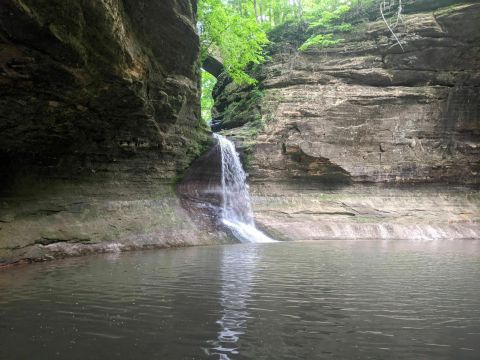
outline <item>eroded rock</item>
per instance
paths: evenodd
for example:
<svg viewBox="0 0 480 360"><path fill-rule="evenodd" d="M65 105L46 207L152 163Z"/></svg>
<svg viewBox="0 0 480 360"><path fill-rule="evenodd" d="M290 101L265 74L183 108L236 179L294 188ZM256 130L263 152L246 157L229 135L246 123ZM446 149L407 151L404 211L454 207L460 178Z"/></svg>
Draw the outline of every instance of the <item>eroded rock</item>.
<svg viewBox="0 0 480 360"><path fill-rule="evenodd" d="M341 174L354 182L387 182L391 183L424 182L478 183L480 178L480 71L480 3L458 5L429 12L404 15L404 25L395 28L405 52L398 46L382 21L361 24L337 46L321 49L312 49L302 53L297 50L298 45L286 28L285 39L276 33L279 42L272 44L272 58L257 75L263 93L258 101L252 102L251 89L237 87L221 82L216 91L216 110L226 129L247 123L243 128L228 132L242 142L246 128L255 122L247 120L258 115L255 141L249 140L249 170L253 181L305 178L312 180L329 180L329 175ZM297 40L303 36L299 32Z"/></svg>
<svg viewBox="0 0 480 360"><path fill-rule="evenodd" d="M451 186L451 187L424 185L393 187L381 184L348 186L343 188L323 188L296 183L269 183L252 185L252 198L258 226L277 238L283 240L370 240L374 239L389 240L467 240L480 238L480 191L464 186Z"/></svg>
<svg viewBox="0 0 480 360"><path fill-rule="evenodd" d="M116 171L120 165L120 174L139 168L166 178L174 177L177 171L185 168L197 156L208 141L205 129L199 120L198 58L199 40L196 31L196 2L188 0L147 1L29 1L3 0L0 10L0 127L2 135L0 141L0 157L3 169L2 180L12 173L19 173L27 166L29 174L33 169L48 175L55 173L67 174Z"/></svg>
<svg viewBox="0 0 480 360"><path fill-rule="evenodd" d="M225 241L224 235L199 226L194 217L183 209L173 189L175 178L212 142L200 118L198 57L199 39L196 30L196 0L99 0L44 1L32 0L0 0L0 265L24 259L41 260L88 253L158 247L191 245Z"/></svg>

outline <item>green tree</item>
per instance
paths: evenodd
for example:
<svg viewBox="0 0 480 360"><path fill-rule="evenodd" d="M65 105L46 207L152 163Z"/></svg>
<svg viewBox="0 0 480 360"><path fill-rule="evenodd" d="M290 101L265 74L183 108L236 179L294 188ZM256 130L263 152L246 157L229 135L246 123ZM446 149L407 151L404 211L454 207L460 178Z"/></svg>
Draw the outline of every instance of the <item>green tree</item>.
<svg viewBox="0 0 480 360"><path fill-rule="evenodd" d="M257 64L264 61L263 48L268 42L267 36L264 30L257 22L253 14L249 13L245 3L239 1L225 4L220 0L201 0L199 4L199 25L201 33L202 57L207 56L210 50L214 47L219 50L226 70L232 79L237 83L245 83L250 84L256 81L244 71L248 64Z"/></svg>
<svg viewBox="0 0 480 360"><path fill-rule="evenodd" d="M314 34L301 45L299 49L300 51L304 51L312 47L319 47L319 48L331 46L344 40L340 38L334 38L335 33L347 32L351 30L352 25L343 21L343 17L351 10L350 6L344 4L344 1L327 0L329 1L319 1L313 4L305 16L306 21L309 23L309 28L314 31Z"/></svg>
<svg viewBox="0 0 480 360"><path fill-rule="evenodd" d="M211 118L211 110L213 106L214 102L212 95L212 91L216 83L216 78L212 75L206 71L202 70L201 77L202 90L201 105L201 115L203 120L207 123Z"/></svg>

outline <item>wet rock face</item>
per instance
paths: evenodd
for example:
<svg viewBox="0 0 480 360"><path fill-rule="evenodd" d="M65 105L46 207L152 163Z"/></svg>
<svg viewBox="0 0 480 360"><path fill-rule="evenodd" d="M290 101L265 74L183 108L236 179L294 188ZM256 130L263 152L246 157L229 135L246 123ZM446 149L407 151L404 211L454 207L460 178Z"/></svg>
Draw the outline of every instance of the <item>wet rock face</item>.
<svg viewBox="0 0 480 360"><path fill-rule="evenodd" d="M184 175L182 179L177 185L176 189L184 208L195 218L201 217L202 221L198 222L200 226L206 225L208 228L218 230L222 228L219 222L222 204L222 167L221 148L217 142L210 150L194 161Z"/></svg>
<svg viewBox="0 0 480 360"><path fill-rule="evenodd" d="M131 0L99 1L36 1L1 0L0 12L0 157L3 169L9 168L8 173L26 167L31 171L32 165L42 173L60 172L69 176L84 172L123 173L138 170L155 173L160 177L172 177L198 155L207 139L204 129L199 123L198 57L199 45L195 22L196 0L135 1Z"/></svg>
<svg viewBox="0 0 480 360"><path fill-rule="evenodd" d="M345 41L334 47L300 53L295 49L300 45L289 40L275 45L271 61L266 64L259 75L264 94L259 107L264 127L259 133L251 149L249 172L254 180L303 178L322 179L333 173L345 175L353 181L366 182L441 182L478 183L480 167L480 4L470 3L427 12L404 15L404 24L395 29L404 47L404 53L393 39L382 21L367 23L345 37ZM231 106L229 102L245 95L224 84L216 108L220 110L220 118ZM241 142L243 132L234 131ZM251 111L259 111L257 105Z"/></svg>

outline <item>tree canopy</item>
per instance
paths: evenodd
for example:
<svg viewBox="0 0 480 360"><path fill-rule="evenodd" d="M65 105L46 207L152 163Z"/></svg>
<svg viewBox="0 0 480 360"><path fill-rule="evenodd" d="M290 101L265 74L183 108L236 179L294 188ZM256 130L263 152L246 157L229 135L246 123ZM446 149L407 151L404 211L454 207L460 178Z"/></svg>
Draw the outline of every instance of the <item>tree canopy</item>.
<svg viewBox="0 0 480 360"><path fill-rule="evenodd" d="M204 58L212 51L220 54L227 72L236 83L243 83L252 84L255 80L244 71L249 64L258 64L265 60L263 49L268 43L267 32L273 28L290 21L300 21L306 23L313 34L298 50L304 51L311 47L320 47L333 45L342 40L338 38L334 38L334 34L350 31L352 26L345 20L348 14L369 6L382 4L383 8L387 7L398 6L401 12L401 0L199 0L199 26L202 48L202 54Z"/></svg>
<svg viewBox="0 0 480 360"><path fill-rule="evenodd" d="M247 9L246 5L237 11L236 4L230 4L221 0L201 0L199 4L199 25L201 38L202 52L202 57L208 56L209 51L218 50L223 61L224 67L233 80L238 83L253 83L254 79L249 76L244 70L249 63L257 64L263 62L264 58L263 52L263 48L268 42L266 33L259 22L254 17L249 15L246 11L242 12L243 8Z"/></svg>
<svg viewBox="0 0 480 360"><path fill-rule="evenodd" d="M201 110L202 119L206 122L210 121L211 116L211 110L213 106L214 102L212 95L213 88L216 83L216 78L205 70L202 70L201 76L202 86Z"/></svg>

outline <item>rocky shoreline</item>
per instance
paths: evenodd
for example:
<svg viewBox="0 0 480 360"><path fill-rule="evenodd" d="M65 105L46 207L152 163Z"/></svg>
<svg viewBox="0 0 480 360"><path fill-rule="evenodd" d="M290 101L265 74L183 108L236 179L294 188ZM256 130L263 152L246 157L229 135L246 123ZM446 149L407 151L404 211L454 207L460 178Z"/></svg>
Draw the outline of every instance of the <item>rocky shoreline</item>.
<svg viewBox="0 0 480 360"><path fill-rule="evenodd" d="M208 209L185 203L185 198L218 204L218 194L200 189L218 184L218 164L209 131L200 118L199 40L196 28L196 2L188 0L144 1L140 2L74 1L56 7L31 1L7 0L0 11L0 128L2 135L0 142L0 265L102 252L231 242L229 235L217 229ZM480 170L480 3L448 1L453 6L420 12L406 11L403 22L396 30L406 52L400 49L381 20L360 21L339 45L299 53L300 29L285 27L273 35L269 62L253 70L259 82L255 87L234 85L222 74L216 86L214 114L225 134L236 142L250 176L252 198L258 226L279 240L363 239L480 239L479 190ZM194 172L184 172L199 155L207 153Z"/></svg>

